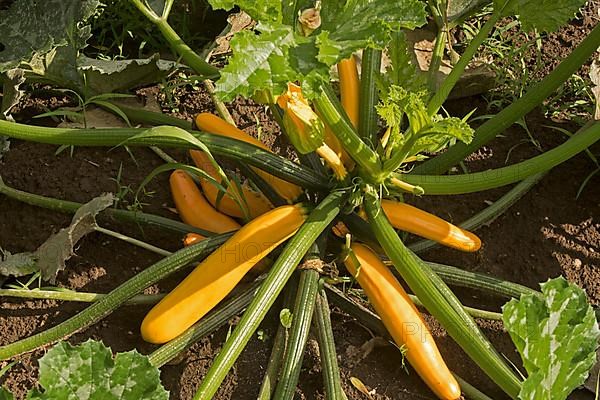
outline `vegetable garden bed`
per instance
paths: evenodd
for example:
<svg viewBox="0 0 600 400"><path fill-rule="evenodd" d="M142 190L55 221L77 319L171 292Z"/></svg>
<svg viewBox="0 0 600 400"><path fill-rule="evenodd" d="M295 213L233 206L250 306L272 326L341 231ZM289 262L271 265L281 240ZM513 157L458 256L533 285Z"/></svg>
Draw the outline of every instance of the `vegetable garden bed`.
<svg viewBox="0 0 600 400"><path fill-rule="evenodd" d="M19 124L0 120L0 133L12 138L10 150L0 156L0 273L23 277L39 268L42 278L0 278L0 282L29 289L55 282L54 292L29 291L21 298L0 297L0 400L25 397L31 389L51 394L58 354L74 350L63 343L51 348L48 344L66 338L71 344L86 342L69 361L100 345L87 339L101 340L116 353L136 349L150 358L128 353L104 362L106 371L116 371L105 384L145 391L148 398L167 398L150 365L161 367L161 381L172 399L255 399L307 399L459 399L461 391L472 399L505 398L562 398L583 382L600 334L591 306L600 305L600 241L597 145L600 124L592 120L585 126L565 109L550 120L536 108L515 125L516 115L538 103L588 59L598 40L595 2L586 4L584 17L551 36L541 54L562 54L557 37L575 50L566 62L552 65L550 76L490 120L482 96L444 102L459 75L453 73L439 86L433 74L417 76L401 52L407 42L394 25L360 21L365 31L355 31L337 19L336 6L324 2L322 29L320 1L309 10L295 0L292 17L277 7L254 10L255 4L242 1L242 8L261 20L254 30L237 33L232 45L234 55L223 70L210 65L185 45L166 22L140 0L131 0L196 73L217 81L216 96L226 100L241 94L268 103L269 107L239 98L227 104L233 122L267 146L252 147L233 130L208 113L229 117L205 80L206 90L189 84L161 104L168 113L176 102L178 120L148 114L159 127L94 130L39 128L25 125L56 126L56 119L32 117L44 110L75 105L73 92L84 107L97 104L130 122L144 117L108 102L114 98L102 92L123 90L105 77L117 63L81 57L62 75L52 68L66 55L62 46L45 71L24 72L26 78L73 89L64 96L38 84L11 112ZM284 205L265 215L229 196L228 227L206 224L202 217L215 212L207 202L201 214L188 214L173 185L176 180L203 179L208 200L221 172L208 150L229 167L239 167L264 193L267 206L303 201L302 205ZM182 348L193 329L206 328L220 313L211 313L186 330L230 291L203 291L199 284L214 285L224 268L254 267L240 251L227 255L228 246L253 245L252 239L285 240L262 229L280 217L290 233L288 242L248 274L224 305L250 304L249 309L174 358L168 349ZM464 67L494 23L507 15L518 14L523 27L552 31L565 16L541 18L524 4L510 2L496 7L455 66L455 72ZM159 62L158 55L141 61L123 61L120 77L148 73L139 79L147 85L136 93L152 102L159 86L148 85L176 64ZM397 18L397 25L410 29L425 23L424 5L407 0L405 13L399 17L380 0L371 3L349 2L345 13L369 14L375 6L388 10L377 18ZM413 324L428 334L412 304L380 257L432 313L422 315L434 338L414 341L402 324ZM350 53L369 45L397 47L386 75L379 75L379 49L364 50L360 82ZM52 233L76 240L67 267L47 262L56 256L53 238L38 248ZM490 223L472 222L493 202L527 188L512 200L510 208ZM573 379L563 375L542 386L531 382L550 373L546 364L537 372L532 354L542 355L535 361L579 370ZM183 266L218 249L194 271L195 281L152 308L158 293L169 293L191 272ZM550 339L570 337L582 357L574 359L556 344L557 360L543 347L545 335ZM492 293L522 298L512 301L471 288L495 279L435 266L436 262L522 284L496 283L487 286ZM92 306L47 298L77 295L59 288L100 294ZM550 322L558 315L573 327L548 333L530 321L543 316ZM184 232L219 234L181 250ZM460 152L471 142L484 145L461 162L449 176L436 176L463 159ZM186 148L206 151L198 168L176 164L169 156L192 166ZM430 2L432 18L439 28L437 42L446 40L438 3ZM341 102L329 84L329 67L338 64ZM475 232L477 236L403 205L404 201ZM18 71L5 76L4 99L10 101L11 82L21 85ZM65 236L71 217L57 212L74 210L94 197L96 203L80 209ZM215 288L234 287L241 272L220 279ZM421 249L433 244L401 231L412 231L451 248ZM456 147L421 165L422 154L436 153L450 144ZM256 65L241 59L253 51L268 58ZM592 399L593 393L579 388L568 399ZM118 205L93 218L114 198L99 195L113 191ZM437 69L445 48L434 47L432 64ZM202 132L194 136L184 130L194 118ZM543 296L530 290L559 275L566 277L542 285ZM139 364L119 376L119 368L135 359ZM358 33L369 36L371 41L344 41ZM376 125L377 112L388 127L383 133ZM55 211L34 207L26 202L51 204ZM360 304L350 307L340 288ZM276 367L276 348L287 347ZM371 306L382 316L385 327L367 308ZM355 297L360 283L368 297ZM173 196L181 219L193 227L178 223ZM14 38L8 38L8 50L16 50ZM74 32L84 36L86 27L76 26ZM255 270L271 266L261 278ZM169 343L161 349L147 342ZM249 193L247 187L237 186L238 193ZM523 352L524 342L536 348ZM40 195L72 202L50 201ZM180 169L169 178L163 172ZM188 188L179 194L196 196ZM387 338L386 327L398 346ZM383 300L377 293L387 287Z"/></svg>
<svg viewBox="0 0 600 400"><path fill-rule="evenodd" d="M470 255L439 247L423 255L424 259L454 265L521 283L533 288L548 278L563 275L586 290L593 304L600 304L600 228L596 217L600 214L600 186L597 177L590 182L576 201L575 196L582 180L594 166L587 156L581 154L555 169L500 218L477 232L485 244L479 253ZM77 148L71 158L67 152L54 157L55 146L16 142L1 164L2 177L10 186L41 195L83 202L104 192L116 191L113 179L123 164L122 185L134 186L162 161L149 150L133 149L137 166L124 149L113 150ZM333 312L333 325L344 381L344 389L351 400L365 398L348 380L357 376L368 388L377 390L374 399L434 399L426 387L409 367L409 374L403 373L400 353L389 344L372 340L371 332L342 312ZM93 234L83 240L67 270L59 275L58 285L71 289L105 293L158 259L156 255L99 234ZM71 217L0 197L0 243L11 252L33 250L51 234L67 224ZM7 344L65 320L86 306L73 303L2 298L0 344ZM266 339L254 338L215 399L254 399L268 359L278 317L272 314L262 326ZM174 399L190 399L229 330L225 326L214 335L193 346L176 364L163 367L162 380ZM125 351L135 348L146 354L154 348L140 340L139 325L150 306L125 306L98 324L74 336L70 342L77 343L92 338L101 340L115 351ZM414 203L451 221L463 221L509 190L498 189L461 197L458 202L451 197L423 198ZM427 318L445 359L460 375L495 399L504 398L501 392L483 376L432 318ZM466 163L470 170L484 170L502 165L510 148L524 137L524 131L515 125ZM36 382L36 361L44 352L38 351L24 357L3 380L5 387L22 396ZM309 345L300 381L301 398L312 399L322 396L322 380L315 346ZM529 127L546 149L563 142L562 134L544 127L550 125L573 129L570 123L546 120L536 111L527 117ZM169 217L174 214L165 207L173 207L168 188L168 175L163 175L149 185L153 194L144 210ZM500 322L480 320L480 325L496 347L516 363L521 362ZM254 114L265 124L268 119L259 106L240 101L231 107L236 122L250 133L256 133ZM465 289L457 289L457 294L468 305L497 311L504 301L496 297ZM144 227L147 241L173 251L180 247L179 236ZM195 93L189 101L189 117L213 107L202 93ZM450 103L448 108L458 114L469 111L474 104L485 108L482 98L470 98ZM533 144L518 146L509 156L513 163L538 154ZM184 271L147 290L149 294L172 289L185 275ZM130 225L114 223L108 226L139 237L140 231ZM579 391L572 399L593 399L591 392ZM26 109L42 99L32 99L23 105ZM274 139L269 131L264 131L267 141ZM54 98L42 100L52 104Z"/></svg>

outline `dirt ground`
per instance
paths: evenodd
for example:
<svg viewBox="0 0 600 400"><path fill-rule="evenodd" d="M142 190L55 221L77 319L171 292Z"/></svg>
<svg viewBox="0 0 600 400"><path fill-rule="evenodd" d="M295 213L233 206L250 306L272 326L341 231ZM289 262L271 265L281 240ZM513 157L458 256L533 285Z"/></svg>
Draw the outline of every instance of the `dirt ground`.
<svg viewBox="0 0 600 400"><path fill-rule="evenodd" d="M468 270L487 273L535 288L549 278L563 275L586 290L593 304L600 305L600 174L589 181L579 198L575 196L582 182L596 165L583 153L554 169L504 215L478 232L485 245L478 253L466 254L447 249L434 249L423 255L425 259L462 267ZM122 148L75 148L72 157L67 150L55 156L58 147L13 141L10 150L0 162L0 174L9 185L26 191L62 199L84 202L104 192L114 192L129 186L134 191L146 175L162 161L148 149L133 148L131 156ZM368 399L350 384L350 377L357 377L371 390L373 399L435 399L410 367L404 372L400 352L391 345L380 344L364 355L360 347L374 336L351 317L335 309L332 318L345 392L350 400ZM99 234L92 234L83 239L65 271L59 273L58 286L84 291L107 292L159 259L156 255ZM0 196L0 247L11 252L34 250L50 235L68 224L71 217L20 203ZM60 323L85 307L80 304L0 298L0 345L7 344ZM276 327L276 320L272 315L262 325L266 341L254 337L227 378L215 399L255 400L265 370ZM224 327L193 346L177 363L162 368L162 381L173 399L191 399L199 383L222 345L229 328ZM121 308L99 323L73 336L69 341L77 344L90 338L101 340L115 351L138 350L147 354L155 347L143 342L139 334L139 326L148 306L128 306ZM470 157L465 164L470 171L478 171L524 160L540 153L522 128L515 126ZM415 204L457 223L479 211L508 191L508 187L465 196L427 197L412 200ZM434 320L427 317L446 361L453 370L494 399L507 398L474 365ZM270 145L277 151L285 151L286 146L274 133L275 125L261 107L241 100L229 107L240 127L257 135L257 120ZM18 362L0 381L20 399L36 382L38 360L44 349L17 358ZM297 399L324 399L316 340L310 338L297 393ZM538 110L526 118L530 131L545 151L565 141L566 136L546 126L559 126L573 132L577 127L569 123L544 119ZM179 249L181 236L108 221L107 227L135 236L168 250ZM166 174L150 183L151 194L144 199L146 211L174 218ZM34 124L30 116L43 111L42 106L57 107L69 101L39 91L26 99L17 111L16 119ZM213 110L208 94L184 89L177 95L180 103L178 116L189 119L198 112ZM479 320L480 326L499 351L518 365L519 357L501 323ZM498 311L503 301L477 292L457 289L456 293L466 304ZM448 110L461 116L476 107L485 114L485 102L479 97L448 103ZM184 275L184 271L149 289L147 293L170 290ZM571 399L593 399L593 394L582 390L572 395ZM574 46L568 37L557 46ZM595 21L574 30L590 29ZM157 90L149 89L142 92L152 95ZM600 149L597 145L592 150L596 155ZM115 182L121 168L121 180ZM186 155L173 153L182 159Z"/></svg>

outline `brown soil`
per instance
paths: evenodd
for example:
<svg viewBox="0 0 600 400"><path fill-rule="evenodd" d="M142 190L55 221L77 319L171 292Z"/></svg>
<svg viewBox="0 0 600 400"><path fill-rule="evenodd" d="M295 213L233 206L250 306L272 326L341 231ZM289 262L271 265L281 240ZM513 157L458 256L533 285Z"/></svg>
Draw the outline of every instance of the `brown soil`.
<svg viewBox="0 0 600 400"><path fill-rule="evenodd" d="M538 283L562 274L585 289L594 305L600 304L599 272L600 260L600 176L591 179L577 200L576 193L584 179L596 167L586 155L579 155L555 169L504 215L478 232L485 244L482 250L474 254L464 254L445 249L431 250L423 258L494 275L537 288ZM76 148L71 156L67 150L55 156L56 147L13 141L10 151L0 163L0 174L9 185L26 191L64 199L84 202L104 192L118 190L114 180L122 166L121 187L130 185L133 191L146 175L162 162L147 149L133 149L131 157L124 149ZM403 370L400 353L392 346L378 341L366 352L360 348L374 336L351 317L335 310L332 317L345 391L349 399L368 399L350 384L350 377L358 378L373 392L373 399L434 399L410 367L407 373ZM58 276L58 285L83 291L106 292L157 260L155 255L99 234L92 234L81 241L75 256ZM0 197L0 247L12 252L33 250L50 235L69 223L70 217ZM0 345L8 344L59 323L86 307L78 304L0 298ZM276 327L276 318L270 316L262 325L267 338L264 342L255 335L214 399L255 399L265 369ZM162 378L173 399L190 399L223 342L229 327L224 328L194 345L177 363L162 368ZM130 306L121 308L99 323L73 336L69 341L76 344L89 338L101 340L115 351L137 349L146 354L155 348L141 340L138 329L148 307ZM511 148L509 164L539 154L522 128L513 127L469 159L466 165L472 172L503 165ZM476 194L457 197L426 197L413 202L451 221L459 222L482 209L510 189L504 188ZM427 317L444 357L454 371L495 399L506 398L474 365L433 319ZM274 126L261 107L247 102L236 102L231 109L240 126L257 135L256 115L269 145L285 153L286 147L272 133ZM0 381L20 399L36 382L37 360L44 352L39 350L18 358L18 362ZM324 399L317 347L311 338L304 361L297 399ZM565 137L544 125L560 126L573 131L577 128L567 123L545 120L537 111L527 117L528 127L545 150L564 141ZM177 235L110 222L107 226L170 250L178 249L181 238ZM153 194L145 198L145 211L173 217L166 176L162 175L148 186ZM500 352L519 365L519 357L500 323L478 321L484 332ZM186 89L178 95L180 116L188 118L198 112L213 109L206 94ZM56 107L66 99L30 97L18 109L17 118L27 123L42 104ZM467 304L498 311L503 301L481 293L457 289L457 294ZM448 105L452 113L463 114L476 107L484 112L486 103L475 97ZM168 291L183 277L182 272L146 292ZM593 399L592 393L580 391L572 395L571 399ZM129 194L121 205L126 206L132 200Z"/></svg>

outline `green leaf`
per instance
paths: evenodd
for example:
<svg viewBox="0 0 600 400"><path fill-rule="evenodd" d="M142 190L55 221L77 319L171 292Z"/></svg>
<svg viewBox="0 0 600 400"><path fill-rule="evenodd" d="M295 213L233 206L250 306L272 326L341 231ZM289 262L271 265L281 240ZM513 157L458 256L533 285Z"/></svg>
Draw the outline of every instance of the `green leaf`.
<svg viewBox="0 0 600 400"><path fill-rule="evenodd" d="M12 394L2 387L0 387L0 400L14 400L14 396Z"/></svg>
<svg viewBox="0 0 600 400"><path fill-rule="evenodd" d="M280 311L280 322L284 328L289 329L291 328L292 323L293 319L293 315L291 311L287 308L285 308Z"/></svg>
<svg viewBox="0 0 600 400"><path fill-rule="evenodd" d="M519 398L525 400L562 400L567 398L571 391L583 383L596 360L596 352L600 333L593 308L589 305L584 291L560 277L541 284L542 296L524 295L519 300L513 299L503 307L503 317L504 323L523 360L524 366L528 373L528 377L523 384Z"/></svg>
<svg viewBox="0 0 600 400"><path fill-rule="evenodd" d="M286 88L287 82L296 81L296 72L291 68L288 56L288 49L296 44L292 27L279 24L269 24L259 23L257 27L258 34L251 31L243 31L236 34L230 43L233 53L227 66L221 70L221 77L216 85L216 91L219 97L225 101L233 100L237 94L250 98L256 91L266 89L275 94L281 94Z"/></svg>
<svg viewBox="0 0 600 400"><path fill-rule="evenodd" d="M134 350L126 353L119 353L113 358L111 351L101 343L91 340L74 347L65 342L60 342L48 351L39 361L39 381L43 390L39 392L33 391L28 398L39 400L87 400L104 398L109 399L132 400L168 400L168 393L160 383L159 370L151 365L147 357Z"/></svg>
<svg viewBox="0 0 600 400"><path fill-rule="evenodd" d="M390 141L387 147L388 157L401 144L411 148L402 148L408 157L423 152L436 152L455 141L459 140L467 144L471 142L474 131L466 121L470 116L470 114L463 119L453 117L445 118L439 115L429 116L426 104L427 91L410 92L401 86L392 85L388 88L387 95L377 107L377 111L390 129ZM409 128L401 132L402 123L406 117Z"/></svg>
<svg viewBox="0 0 600 400"><path fill-rule="evenodd" d="M89 27L79 27L80 22L84 21L93 15L100 4L99 0L48 0L44 1L28 0L13 1L11 7L7 10L0 11L0 44L5 48L0 53L0 73L18 66L23 62L29 62L34 56L48 53L54 48L67 45L69 35L81 30L89 30Z"/></svg>
<svg viewBox="0 0 600 400"><path fill-rule="evenodd" d="M213 9L223 9L228 11L237 6L249 15L254 20L262 22L281 22L282 18L282 0L262 0L258 1L254 0L208 0Z"/></svg>
<svg viewBox="0 0 600 400"><path fill-rule="evenodd" d="M433 125L419 132L419 137L411 150L410 154L413 155L423 152L433 153L439 151L448 145L453 143L458 140L466 144L470 143L473 137L474 131L466 121L470 114L463 119L453 117L435 120L439 118L434 118Z"/></svg>
<svg viewBox="0 0 600 400"><path fill-rule="evenodd" d="M575 17L576 12L586 3L586 0L494 0L494 8L502 11L503 16L517 15L524 31L538 30L544 32L550 32L555 31L570 20Z"/></svg>
<svg viewBox="0 0 600 400"><path fill-rule="evenodd" d="M388 46L389 63L384 74L378 74L378 87L381 92L381 98L387 97L389 88L393 85L402 87L410 92L418 92L424 89L427 83L426 76L417 67L417 62L416 57L411 45L408 41L404 32L400 31L392 34L392 38Z"/></svg>
<svg viewBox="0 0 600 400"><path fill-rule="evenodd" d="M88 94L112 93L127 90L132 88L154 83L162 79L177 66L177 62L161 60L158 53L148 58L144 59L110 60L102 60L89 58L84 56L80 56L77 61L78 68L85 76L86 87Z"/></svg>
<svg viewBox="0 0 600 400"><path fill-rule="evenodd" d="M341 60L348 57L357 50L367 47L372 47L382 49L390 41L390 32L396 32L403 28L413 29L426 23L425 3L418 0L403 0L399 1L379 0L347 0L346 2L340 1L324 1L321 13L322 21L321 32L317 37L317 45L319 49L318 60L328 65L332 65Z"/></svg>

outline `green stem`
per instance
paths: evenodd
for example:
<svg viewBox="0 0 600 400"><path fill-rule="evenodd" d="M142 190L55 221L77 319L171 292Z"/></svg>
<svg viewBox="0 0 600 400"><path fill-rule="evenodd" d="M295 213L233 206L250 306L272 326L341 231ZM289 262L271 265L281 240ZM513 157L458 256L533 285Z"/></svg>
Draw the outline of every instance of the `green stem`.
<svg viewBox="0 0 600 400"><path fill-rule="evenodd" d="M150 244L142 241L108 229L95 225L94 230L101 233L131 244L155 253L163 256L167 256L173 253Z"/></svg>
<svg viewBox="0 0 600 400"><path fill-rule="evenodd" d="M432 115L436 114L447 98L481 45L487 38L493 28L500 18L501 14L499 10L495 10L490 17L471 41L458 61L435 94L431 99L428 105L428 113ZM440 44L441 49L438 51L443 52L444 46ZM436 41L436 49L438 46L437 39Z"/></svg>
<svg viewBox="0 0 600 400"><path fill-rule="evenodd" d="M313 269L306 269L301 271L297 294L293 312L292 324L290 331L289 339L283 362L283 366L275 392L275 399L282 400L291 400L294 395L300 373L301 366L308 338L316 300L320 276L319 272Z"/></svg>
<svg viewBox="0 0 600 400"><path fill-rule="evenodd" d="M453 372L455 378L459 384L463 393L465 394L467 399L472 400L492 400L492 399L467 382L459 376Z"/></svg>
<svg viewBox="0 0 600 400"><path fill-rule="evenodd" d="M209 64L190 48L169 24L166 19L161 18L157 21L153 20L167 41L178 55L180 55L184 62L198 74L203 76L208 79L217 78L219 75L219 69Z"/></svg>
<svg viewBox="0 0 600 400"><path fill-rule="evenodd" d="M335 342L330 315L330 310L327 295L323 286L321 285L316 299L315 312L313 320L318 336L319 350L321 361L326 400L344 400L345 398L342 386L335 345Z"/></svg>
<svg viewBox="0 0 600 400"><path fill-rule="evenodd" d="M270 400L276 385L286 349L288 338L288 328L279 323L267 367L257 399L260 400ZM294 301L294 295L297 291L297 280L293 275L285 287L283 296L282 309L291 309Z"/></svg>
<svg viewBox="0 0 600 400"><path fill-rule="evenodd" d="M380 74L382 53L381 50L368 47L363 52L361 65L360 98L359 121L358 132L361 138L375 146L377 145L378 141L377 135L378 131L376 106L378 102L378 92L376 84L377 78Z"/></svg>
<svg viewBox="0 0 600 400"><path fill-rule="evenodd" d="M436 38L431 60L428 71L428 86L431 93L436 93L437 86L438 80L438 73L440 69L446 43L446 29L444 25L440 25L442 26L438 26L438 32Z"/></svg>
<svg viewBox="0 0 600 400"><path fill-rule="evenodd" d="M165 125L176 126L183 129L190 130L192 129L192 123L189 121L168 115L161 112L150 111L137 107L131 107L118 103L112 102L112 104L119 108L127 117L130 121L154 126L161 125ZM111 112L115 111L111 108L106 108L102 107L106 110Z"/></svg>
<svg viewBox="0 0 600 400"><path fill-rule="evenodd" d="M306 221L288 243L272 267L267 277L249 307L213 362L202 383L194 397L195 400L211 400L217 391L221 383L250 339L294 271L301 259L320 234L339 213L344 192L333 192L313 210Z"/></svg>
<svg viewBox="0 0 600 400"><path fill-rule="evenodd" d="M371 191L365 195L365 206L370 223L377 239L394 264L396 268L413 292L423 303L426 308L441 324L449 334L489 377L495 382L512 398L516 399L520 390L521 384L519 380L482 333L475 322L465 311L462 305L452 292L430 268L406 248L382 211L378 198Z"/></svg>
<svg viewBox="0 0 600 400"><path fill-rule="evenodd" d="M152 265L128 280L81 312L59 324L42 332L4 346L0 346L0 360L4 360L66 338L79 331L88 327L107 316L125 302L141 292L146 288L154 284L192 262L207 255L222 244L232 235L224 234L205 239L195 245L182 249Z"/></svg>
<svg viewBox="0 0 600 400"><path fill-rule="evenodd" d="M430 262L425 263L446 283L453 286L474 289L494 294L505 297L520 298L521 295L539 295L539 292L528 287L512 282L503 280L489 275L467 271L459 268L442 264Z"/></svg>
<svg viewBox="0 0 600 400"><path fill-rule="evenodd" d="M314 99L314 104L318 112L322 117L327 125L331 127L332 130L347 152L361 168L367 174L375 180L381 179L381 163L379 157L357 134L351 124L340 112L341 105L329 85L323 85L321 94Z"/></svg>
<svg viewBox="0 0 600 400"><path fill-rule="evenodd" d="M547 171L581 152L600 139L600 123L594 123L590 126L586 125L564 143L542 154L525 161L505 167L476 173L444 176L434 175L419 175L405 174L399 178L409 183L422 187L426 195L442 195L471 193L495 188L517 182L532 175Z"/></svg>
<svg viewBox="0 0 600 400"><path fill-rule="evenodd" d="M148 130L143 128L111 128L89 129L51 128L12 123L0 120L0 135L5 135L12 138L44 143L62 145L91 146L119 146L126 142L128 146L155 146L189 148L193 148L193 145L183 140L171 137L141 137L137 139L131 138ZM221 136L193 131L192 134L206 145L211 152L249 164L286 180L304 187L319 189L328 188L327 178L322 176L307 168L299 165L287 159L247 143Z"/></svg>
<svg viewBox="0 0 600 400"><path fill-rule="evenodd" d="M212 100L216 110L220 117L232 125L237 126L232 116L224 103L216 96L215 91L215 87L212 81L207 79L203 81L203 83Z"/></svg>
<svg viewBox="0 0 600 400"><path fill-rule="evenodd" d="M101 212L100 216L110 217L120 221L151 225L174 232L181 233L187 233L192 232L200 234L204 236L213 236L214 233L193 227L184 223L160 216L134 211L115 209L110 208ZM83 204L75 202L46 197L26 192L7 186L0 176L0 193L15 200L31 205L56 211L70 214L74 214Z"/></svg>
<svg viewBox="0 0 600 400"><path fill-rule="evenodd" d="M468 145L460 143L453 146L446 152L418 166L413 170L411 174L440 174L445 172L452 166L456 164L485 144L509 127L516 121L532 110L566 81L572 74L576 72L587 59L592 56L600 45L600 25L597 25L570 55L566 58L549 74L541 81L531 87L525 95L477 128L472 142Z"/></svg>
<svg viewBox="0 0 600 400"><path fill-rule="evenodd" d="M52 300L77 302L92 303L97 301L107 296L106 294L83 292L78 292L70 290L65 290L21 289L0 289L0 297L9 297L35 299ZM122 304L126 305L138 305L155 304L163 298L165 294L159 294L155 295L137 295Z"/></svg>
<svg viewBox="0 0 600 400"><path fill-rule="evenodd" d="M166 163L178 163L178 161L172 157L167 153L161 149L155 146L150 146L150 149L159 157Z"/></svg>
<svg viewBox="0 0 600 400"><path fill-rule="evenodd" d="M262 281L261 278L244 289L232 296L213 310L199 321L179 336L158 348L148 356L150 363L157 367L163 366L200 339L210 334L218 329L226 323L232 318L242 312L248 306Z"/></svg>
<svg viewBox="0 0 600 400"><path fill-rule="evenodd" d="M522 197L547 174L543 172L531 176L523 180L500 198L492 204L459 225L463 229L472 231L476 230L482 226L491 224L497 218L503 214ZM407 246L416 253L421 253L439 245L437 242L430 240L421 240Z"/></svg>
<svg viewBox="0 0 600 400"><path fill-rule="evenodd" d="M502 321L502 314L500 313L486 310L478 309L466 306L461 306L467 314L474 318L479 318L489 320L493 320ZM409 294L409 296L415 305L420 307L424 307L424 305L420 299L416 296Z"/></svg>

